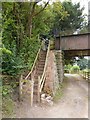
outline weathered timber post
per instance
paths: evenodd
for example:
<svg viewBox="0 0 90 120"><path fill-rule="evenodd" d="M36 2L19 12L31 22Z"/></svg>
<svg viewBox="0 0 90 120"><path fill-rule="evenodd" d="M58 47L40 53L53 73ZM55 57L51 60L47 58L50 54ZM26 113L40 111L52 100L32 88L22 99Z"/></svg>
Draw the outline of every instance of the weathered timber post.
<svg viewBox="0 0 90 120"><path fill-rule="evenodd" d="M87 74L88 73L87 79L88 77L88 83L90 80L90 72L88 70Z"/></svg>
<svg viewBox="0 0 90 120"><path fill-rule="evenodd" d="M38 96L38 101L40 104L40 76L38 76L38 94L37 92Z"/></svg>
<svg viewBox="0 0 90 120"><path fill-rule="evenodd" d="M34 81L32 79L31 84L31 100L30 103L31 101L31 106L33 106L33 93Z"/></svg>
<svg viewBox="0 0 90 120"><path fill-rule="evenodd" d="M21 75L19 81L19 101L21 101L22 97L21 99L22 95L22 88L23 82L22 84L23 76L24 75Z"/></svg>

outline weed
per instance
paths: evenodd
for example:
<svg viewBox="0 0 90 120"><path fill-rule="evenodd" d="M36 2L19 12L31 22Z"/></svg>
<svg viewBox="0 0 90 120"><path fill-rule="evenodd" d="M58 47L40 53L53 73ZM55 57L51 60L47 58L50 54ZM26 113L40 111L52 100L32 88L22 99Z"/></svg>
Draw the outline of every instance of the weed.
<svg viewBox="0 0 90 120"><path fill-rule="evenodd" d="M62 84L60 84L54 96L54 102L56 102L63 96L65 87L67 86L67 79L68 78L64 77L64 80Z"/></svg>

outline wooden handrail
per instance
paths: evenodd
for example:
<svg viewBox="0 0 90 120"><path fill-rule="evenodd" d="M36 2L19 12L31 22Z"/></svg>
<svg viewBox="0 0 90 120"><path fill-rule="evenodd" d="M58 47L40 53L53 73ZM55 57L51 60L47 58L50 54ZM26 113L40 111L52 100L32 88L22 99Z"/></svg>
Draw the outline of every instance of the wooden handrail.
<svg viewBox="0 0 90 120"><path fill-rule="evenodd" d="M41 52L42 42L41 45L39 49L35 59L32 67L31 70L25 78L25 79L29 79L28 78L34 70L36 64L39 56L40 50Z"/></svg>
<svg viewBox="0 0 90 120"><path fill-rule="evenodd" d="M46 69L48 56L50 47L50 41L49 41L47 53L45 63L43 73L39 82L40 90L41 91L44 83L45 77L44 79L45 75Z"/></svg>

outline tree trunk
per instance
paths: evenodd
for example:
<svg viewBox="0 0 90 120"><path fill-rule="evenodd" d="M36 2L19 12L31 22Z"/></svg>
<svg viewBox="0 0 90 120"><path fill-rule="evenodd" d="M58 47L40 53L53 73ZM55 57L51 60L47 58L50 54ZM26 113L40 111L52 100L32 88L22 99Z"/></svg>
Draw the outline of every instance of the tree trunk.
<svg viewBox="0 0 90 120"><path fill-rule="evenodd" d="M33 17L31 15L29 18L29 36L31 39L32 31L32 23Z"/></svg>

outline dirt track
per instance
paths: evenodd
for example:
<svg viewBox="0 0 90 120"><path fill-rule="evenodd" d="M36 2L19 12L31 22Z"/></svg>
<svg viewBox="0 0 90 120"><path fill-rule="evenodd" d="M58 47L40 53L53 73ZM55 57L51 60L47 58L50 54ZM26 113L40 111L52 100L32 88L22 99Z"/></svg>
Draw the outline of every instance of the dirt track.
<svg viewBox="0 0 90 120"><path fill-rule="evenodd" d="M65 75L67 78L67 82L68 82L67 86L64 91L64 93L61 99L56 103L52 106L44 106L46 105L40 106L35 106L31 108L30 107L27 103L23 105L18 109L16 117L29 118L88 118L88 83L84 80L78 75L65 74Z"/></svg>

